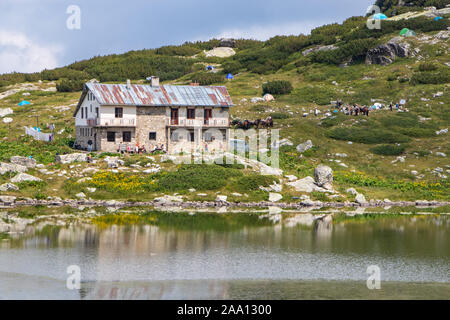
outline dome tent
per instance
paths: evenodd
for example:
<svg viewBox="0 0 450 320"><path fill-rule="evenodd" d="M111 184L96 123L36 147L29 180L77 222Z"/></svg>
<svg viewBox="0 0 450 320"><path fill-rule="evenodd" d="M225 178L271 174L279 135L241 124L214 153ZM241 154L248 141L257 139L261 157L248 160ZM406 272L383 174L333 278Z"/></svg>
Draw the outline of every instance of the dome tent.
<svg viewBox="0 0 450 320"><path fill-rule="evenodd" d="M400 35L403 35L401 36L405 35L408 31L411 31L407 28L403 28L400 32Z"/></svg>
<svg viewBox="0 0 450 320"><path fill-rule="evenodd" d="M376 13L378 14L373 15L373 19L376 20L383 20L389 18L384 14L380 13Z"/></svg>
<svg viewBox="0 0 450 320"><path fill-rule="evenodd" d="M18 105L19 106L30 105L31 103L25 100L21 101Z"/></svg>
<svg viewBox="0 0 450 320"><path fill-rule="evenodd" d="M230 72L226 77L226 79L230 80L233 79L234 79L234 77Z"/></svg>

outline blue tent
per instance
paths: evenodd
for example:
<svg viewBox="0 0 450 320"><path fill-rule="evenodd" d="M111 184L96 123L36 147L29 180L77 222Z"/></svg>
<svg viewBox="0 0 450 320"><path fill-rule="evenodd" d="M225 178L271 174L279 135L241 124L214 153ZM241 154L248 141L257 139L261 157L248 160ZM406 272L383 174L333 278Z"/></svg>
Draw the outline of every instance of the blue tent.
<svg viewBox="0 0 450 320"><path fill-rule="evenodd" d="M375 20L382 20L387 19L387 16L381 13L378 13L374 15L373 18Z"/></svg>
<svg viewBox="0 0 450 320"><path fill-rule="evenodd" d="M231 73L230 73L225 77L230 80L235 78L234 77Z"/></svg>
<svg viewBox="0 0 450 320"><path fill-rule="evenodd" d="M31 103L27 101L24 100L22 101L17 105L19 106L30 105Z"/></svg>
<svg viewBox="0 0 450 320"><path fill-rule="evenodd" d="M207 65L206 70L213 70L216 68L213 66L208 66Z"/></svg>
<svg viewBox="0 0 450 320"><path fill-rule="evenodd" d="M442 17L438 16L434 18L434 21L438 21L444 18Z"/></svg>

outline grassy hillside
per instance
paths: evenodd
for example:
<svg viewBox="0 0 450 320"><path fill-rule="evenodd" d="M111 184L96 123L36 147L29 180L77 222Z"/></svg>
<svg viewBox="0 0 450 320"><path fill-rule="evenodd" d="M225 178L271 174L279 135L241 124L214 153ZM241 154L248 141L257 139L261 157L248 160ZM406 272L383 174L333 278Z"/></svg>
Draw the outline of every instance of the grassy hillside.
<svg viewBox="0 0 450 320"><path fill-rule="evenodd" d="M220 43L216 40L138 51L80 61L66 67L34 74L9 74L0 76L0 94L16 88L20 91L0 100L1 108L13 108L12 124L0 124L0 161L7 161L11 155L32 155L45 166L52 162L56 153L71 152L70 146L74 133L74 122L71 116L80 94L78 85L93 77L105 82L123 81L129 79L141 84L148 75L159 75L164 83L187 84L194 80L207 84L227 85L235 105L230 113L233 118L253 120L271 115L283 138L293 141L294 147L282 147L281 166L285 174L293 174L300 178L311 175L315 166L321 163L331 166L335 173L335 187L343 195L335 201L354 200L344 192L350 186L365 194L368 199L449 199L450 142L448 134L437 135L436 131L450 127L449 70L449 41L435 36L439 32L448 28L448 19L436 21L425 17L402 21L384 22L381 30L367 30L364 17L353 17L340 24L327 25L316 29L308 36L275 37L267 41L237 40L236 56L228 58L206 57L202 50L210 50ZM100 198L150 199L164 192L179 192L194 200L214 199L216 193L227 194L231 199L243 201L267 199L268 193L253 187L271 184L245 168L224 168L231 171L229 179L212 191L208 186L211 181L201 181L195 186L181 186L177 189L163 188L165 180L160 177L139 181L141 173L134 173L134 180L121 177L130 184L137 183L143 188L136 196L136 190L125 191L105 182L111 177L98 177L106 180L95 185L101 190L89 196ZM36 191L35 186L25 186L20 192L8 192L13 195L74 197L77 192L84 191L90 184L75 185L75 173L88 165L84 164L76 169L61 165L48 167L57 172L68 171L60 176L56 175L49 181L47 176L38 171L30 172L46 180ZM388 66L366 65L363 58L368 50L395 37L404 26L416 30L418 36L405 39L417 53L414 57L397 59ZM348 116L339 113L329 117L323 115L334 110L331 102L338 99L349 104L371 105L375 102L386 104L403 99L407 101L405 112L391 112L385 109L371 112L369 117ZM265 103L250 103L251 97L262 97L264 83L282 79L293 84L290 93L275 95L276 101ZM36 125L36 121L45 129L46 124L56 124L56 140L52 143L41 143L24 136L23 125ZM311 139L315 147L302 154L295 150L295 145ZM303 55L304 50L332 44L338 49ZM286 202L302 194L284 186L282 193ZM207 198L200 198L187 192L188 187L207 193ZM144 157L129 157L127 165L149 161ZM214 64L220 71L216 74L205 72L205 66ZM166 162L163 170L173 172L181 168ZM232 192L247 193L248 197L233 199ZM22 98L32 102L31 106L17 107ZM225 81L225 75L228 71L236 75L234 81ZM313 193L311 198L326 200L326 195ZM317 117L310 113L317 106L322 113ZM27 90L26 83L32 83L39 90ZM70 92L43 91L57 87L61 90L76 91ZM187 171L181 171L177 179L183 180ZM7 182L10 176L2 176L0 184ZM243 181L254 181L243 189ZM151 181L156 181L158 187L150 187ZM210 175L222 174L220 168ZM398 156L404 157L404 162L397 160Z"/></svg>

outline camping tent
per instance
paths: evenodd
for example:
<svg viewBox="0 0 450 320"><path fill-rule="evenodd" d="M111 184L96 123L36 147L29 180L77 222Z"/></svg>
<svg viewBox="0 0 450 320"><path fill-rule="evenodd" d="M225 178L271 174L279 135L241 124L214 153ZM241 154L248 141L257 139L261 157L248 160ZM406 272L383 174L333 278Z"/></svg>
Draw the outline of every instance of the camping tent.
<svg viewBox="0 0 450 320"><path fill-rule="evenodd" d="M401 36L405 35L408 31L411 31L407 28L403 28L400 32L400 35L403 35Z"/></svg>
<svg viewBox="0 0 450 320"><path fill-rule="evenodd" d="M229 80L234 79L234 76L230 73L225 77Z"/></svg>
<svg viewBox="0 0 450 320"><path fill-rule="evenodd" d="M27 101L24 100L22 101L17 105L19 106L30 105L31 103Z"/></svg>
<svg viewBox="0 0 450 320"><path fill-rule="evenodd" d="M376 20L383 20L389 18L384 14L380 13L376 13L378 14L373 15L373 19Z"/></svg>
<svg viewBox="0 0 450 320"><path fill-rule="evenodd" d="M444 18L442 17L438 16L434 18L434 21L438 21Z"/></svg>
<svg viewBox="0 0 450 320"><path fill-rule="evenodd" d="M416 36L416 32L412 31L414 30L410 30L403 35L406 37L411 37Z"/></svg>
<svg viewBox="0 0 450 320"><path fill-rule="evenodd" d="M207 70L214 70L215 68L216 67L209 65L211 66L207 66L206 69Z"/></svg>

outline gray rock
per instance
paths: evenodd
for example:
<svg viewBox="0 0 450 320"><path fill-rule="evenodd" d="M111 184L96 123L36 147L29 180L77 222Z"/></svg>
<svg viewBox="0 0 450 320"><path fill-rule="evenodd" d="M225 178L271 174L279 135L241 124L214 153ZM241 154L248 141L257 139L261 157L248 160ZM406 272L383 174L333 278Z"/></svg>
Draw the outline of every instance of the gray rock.
<svg viewBox="0 0 450 320"><path fill-rule="evenodd" d="M217 195L216 200L217 201L222 202L226 202L227 200L227 196L221 195Z"/></svg>
<svg viewBox="0 0 450 320"><path fill-rule="evenodd" d="M367 201L364 195L363 194L359 194L359 192L356 196L355 201L356 203L363 204L367 203Z"/></svg>
<svg viewBox="0 0 450 320"><path fill-rule="evenodd" d="M86 162L87 160L87 154L83 153L71 153L73 154L61 155L57 155L55 158L55 162L58 163L67 164L75 162Z"/></svg>
<svg viewBox="0 0 450 320"><path fill-rule="evenodd" d="M372 64L387 65L393 63L396 57L400 57L402 58L412 56L413 54L410 49L409 43L405 42L400 42L404 39L397 37L390 40L387 44L383 44L371 49L367 52L366 59L366 64Z"/></svg>
<svg viewBox="0 0 450 320"><path fill-rule="evenodd" d="M311 140L307 140L307 141L301 144L297 145L296 150L301 153L302 153L312 148L313 146L312 142Z"/></svg>
<svg viewBox="0 0 450 320"><path fill-rule="evenodd" d="M320 165L314 169L314 177L316 184L320 187L322 187L328 190L332 190L333 189L332 185L333 181L333 172L331 168L327 166L323 165Z"/></svg>
<svg viewBox="0 0 450 320"><path fill-rule="evenodd" d="M441 152L436 152L435 154L438 156L442 157L446 157L446 154Z"/></svg>
<svg viewBox="0 0 450 320"><path fill-rule="evenodd" d="M19 187L11 183L7 183L0 185L0 191L5 191L3 192L10 191L18 191L19 189Z"/></svg>
<svg viewBox="0 0 450 320"><path fill-rule="evenodd" d="M13 203L16 199L17 198L13 196L9 196L3 195L1 196L0 197L0 201L4 203Z"/></svg>
<svg viewBox="0 0 450 320"><path fill-rule="evenodd" d="M14 156L10 158L10 161L11 163L27 167L28 168L35 168L37 163L35 159L27 157L18 156Z"/></svg>
<svg viewBox="0 0 450 320"><path fill-rule="evenodd" d="M11 182L15 183L28 182L34 181L38 182L43 180L41 179L25 173L19 173L19 174L12 178L11 181Z"/></svg>
<svg viewBox="0 0 450 320"><path fill-rule="evenodd" d="M346 191L346 193L348 193L353 195L357 195L359 193L355 190L357 189L352 188L348 188Z"/></svg>
<svg viewBox="0 0 450 320"><path fill-rule="evenodd" d="M282 199L283 198L281 194L277 193L269 193L269 201L272 202L276 202Z"/></svg>
<svg viewBox="0 0 450 320"><path fill-rule="evenodd" d="M8 115L13 114L13 110L10 108L3 108L1 109L0 110L0 117L2 117L2 118Z"/></svg>
<svg viewBox="0 0 450 320"><path fill-rule="evenodd" d="M329 192L331 191L316 185L313 178L308 176L302 179L287 183L288 186L294 187L294 189L298 192L303 192L310 193L314 191L321 192Z"/></svg>
<svg viewBox="0 0 450 320"><path fill-rule="evenodd" d="M86 198L86 195L82 192L78 193L75 195L77 198Z"/></svg>
<svg viewBox="0 0 450 320"><path fill-rule="evenodd" d="M154 201L158 203L164 204L165 203L179 202L183 202L183 200L182 196L178 196L164 195L165 196L155 198Z"/></svg>
<svg viewBox="0 0 450 320"><path fill-rule="evenodd" d="M313 48L307 49L302 52L303 56L306 56L312 53L322 51L329 51L337 49L338 47L334 45L328 45L326 46L318 46Z"/></svg>
<svg viewBox="0 0 450 320"><path fill-rule="evenodd" d="M8 172L15 172L22 173L27 171L29 169L26 167L18 164L8 163L0 163L0 174L2 174L2 175Z"/></svg>

